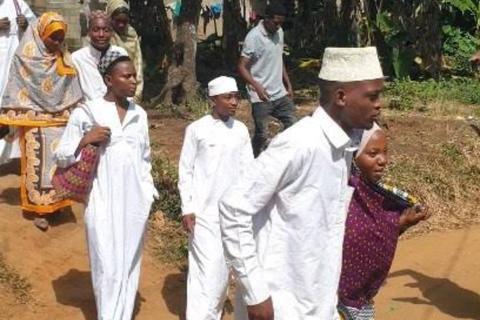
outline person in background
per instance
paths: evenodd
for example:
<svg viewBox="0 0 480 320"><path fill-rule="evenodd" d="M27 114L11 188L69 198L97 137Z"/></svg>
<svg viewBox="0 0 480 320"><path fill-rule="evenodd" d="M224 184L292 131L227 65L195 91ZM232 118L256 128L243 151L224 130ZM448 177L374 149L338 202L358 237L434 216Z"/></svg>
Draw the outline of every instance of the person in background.
<svg viewBox="0 0 480 320"><path fill-rule="evenodd" d="M29 24L34 24L38 21L35 15L26 3L22 0L0 0L0 109L2 104L2 98L8 79L9 72L12 59L19 44L20 40ZM18 140L18 130L13 127L4 126L0 125L0 164L5 163L12 159L20 157L20 150Z"/></svg>
<svg viewBox="0 0 480 320"><path fill-rule="evenodd" d="M99 68L107 87L105 96L90 101L75 110L60 141L55 157L57 165L61 167L68 167L76 162L81 151L89 143L100 147L101 151L92 188L85 211L85 222L92 280L99 320L131 320L139 282L142 253L146 228L152 202L158 196L151 173L151 164L147 114L140 106L130 101L136 90L136 71L130 58L117 51L109 51L100 59Z"/></svg>
<svg viewBox="0 0 480 320"><path fill-rule="evenodd" d="M252 143L255 156L256 158L264 148L267 138L268 121L270 116L277 118L286 129L296 122L296 118L294 114L293 91L283 60L283 53L284 43L282 25L285 21L286 11L282 4L278 2L271 2L266 8L266 17L254 28L247 34L238 64L239 74L246 83L250 101L252 105L252 114L255 124L255 131Z"/></svg>
<svg viewBox="0 0 480 320"><path fill-rule="evenodd" d="M102 76L98 70L98 64L102 56L111 51L118 51L124 55L128 55L125 49L110 44L112 33L111 21L109 16L102 11L98 10L92 13L89 18L88 28L89 43L83 48L72 53L72 59L79 76L82 89L86 100L93 100L104 96L107 90L107 88Z"/></svg>
<svg viewBox="0 0 480 320"><path fill-rule="evenodd" d="M339 288L339 311L343 320L374 320L375 310L373 299L386 279L392 264L399 236L410 227L429 217L428 211L414 198L403 193L403 197L396 196L377 183L382 179L388 161L387 152L387 139L385 134L378 125L374 124L373 128L364 132L355 160L355 165L358 172L350 177L349 185L355 189L349 208L346 224L345 236L343 246L343 260Z"/></svg>
<svg viewBox="0 0 480 320"><path fill-rule="evenodd" d="M222 245L219 219L218 201L223 193L240 174L244 167L253 159L253 155L248 130L245 125L233 118L240 99L235 79L229 77L221 76L210 81L208 85L208 93L212 106L212 113L190 124L187 128L179 164L179 187L182 203L183 224L189 235L189 264L187 286L187 297L186 320L220 320L228 288L229 272L226 262Z"/></svg>
<svg viewBox="0 0 480 320"><path fill-rule="evenodd" d="M137 89L134 97L135 101L140 102L142 99L144 85L143 68L143 59L140 44L140 38L134 28L130 25L129 12L129 5L123 0L109 0L106 10L112 21L113 33L111 39L111 44L124 48L128 53L129 56L132 60L137 71Z"/></svg>
<svg viewBox="0 0 480 320"><path fill-rule="evenodd" d="M235 273L237 281L235 307L235 320L305 320L309 319L330 320L338 318L337 305L337 294L342 262L342 247L346 216L353 189L347 184L354 152L357 148L362 129L370 129L380 113L384 78L375 46L364 48L326 48L319 77L321 96L320 105L311 116L307 116L277 136L263 153L244 169L242 176L225 192L220 201L220 222L227 263Z"/></svg>
<svg viewBox="0 0 480 320"><path fill-rule="evenodd" d="M38 24L30 24L26 31L13 58L8 80L8 84L4 93L0 115L0 124L18 126L20 133L21 163L21 206L23 210L35 213L34 225L45 231L48 227L46 216L59 210L68 207L73 203L69 200L58 200L52 186L51 181L55 166L53 159L54 152L72 110L84 99L75 69L65 43L65 36L67 32L67 26L62 16L55 12L46 12L40 18Z"/></svg>

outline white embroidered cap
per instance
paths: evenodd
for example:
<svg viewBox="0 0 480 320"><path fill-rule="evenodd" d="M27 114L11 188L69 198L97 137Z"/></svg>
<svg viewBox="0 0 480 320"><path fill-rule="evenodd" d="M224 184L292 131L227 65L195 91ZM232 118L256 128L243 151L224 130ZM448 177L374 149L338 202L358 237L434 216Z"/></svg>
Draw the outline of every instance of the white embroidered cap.
<svg viewBox="0 0 480 320"><path fill-rule="evenodd" d="M238 92L237 84L235 79L230 77L222 76L221 76L211 80L208 84L208 96L212 97L213 96L219 95L225 93L234 92Z"/></svg>
<svg viewBox="0 0 480 320"><path fill-rule="evenodd" d="M345 48L329 47L325 49L323 57L322 66L318 77L323 80L341 82L349 82L380 79L385 78L383 74L378 56L376 47L352 48Z"/></svg>

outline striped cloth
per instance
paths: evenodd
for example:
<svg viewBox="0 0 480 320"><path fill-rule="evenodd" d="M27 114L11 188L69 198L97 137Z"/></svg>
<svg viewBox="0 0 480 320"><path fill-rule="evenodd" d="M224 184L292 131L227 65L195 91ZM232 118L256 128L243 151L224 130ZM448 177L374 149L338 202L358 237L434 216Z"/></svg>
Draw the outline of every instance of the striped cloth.
<svg viewBox="0 0 480 320"><path fill-rule="evenodd" d="M375 314L375 308L374 304L368 304L359 309L352 307L346 306L340 303L338 306L338 311L342 320L374 320Z"/></svg>

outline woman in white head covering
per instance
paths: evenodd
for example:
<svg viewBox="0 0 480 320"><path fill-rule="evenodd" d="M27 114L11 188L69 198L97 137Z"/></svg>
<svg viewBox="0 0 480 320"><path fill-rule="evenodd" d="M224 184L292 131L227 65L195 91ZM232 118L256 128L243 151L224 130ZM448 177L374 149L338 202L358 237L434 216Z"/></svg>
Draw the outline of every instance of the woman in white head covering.
<svg viewBox="0 0 480 320"><path fill-rule="evenodd" d="M244 124L232 118L239 103L238 91L235 79L227 77L218 77L210 82L208 86L209 98L213 106L211 114L207 115L191 124L187 128L179 165L179 187L182 203L183 224L189 235L189 265L187 285L187 302L186 319L207 320L220 319L227 291L229 271L226 264L222 245L219 221L218 201L225 190L235 179L243 168L253 159L253 155L248 130Z"/></svg>
<svg viewBox="0 0 480 320"><path fill-rule="evenodd" d="M369 130L364 131L355 160L355 164L359 172L350 178L349 185L355 188L350 205L345 226L345 236L343 244L343 261L339 287L339 311L344 320L374 320L375 310L373 299L388 275L394 256L399 235L409 227L414 225L428 217L427 211L419 204L417 199L403 192L401 193L380 182L387 164L387 140L385 134L375 122L373 127Z"/></svg>

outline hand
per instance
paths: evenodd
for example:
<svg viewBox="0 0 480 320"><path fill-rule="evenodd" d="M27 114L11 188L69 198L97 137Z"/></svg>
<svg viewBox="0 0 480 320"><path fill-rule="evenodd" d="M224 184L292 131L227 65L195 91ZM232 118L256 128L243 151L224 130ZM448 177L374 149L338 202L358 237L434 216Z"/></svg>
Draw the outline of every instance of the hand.
<svg viewBox="0 0 480 320"><path fill-rule="evenodd" d="M249 320L274 320L274 312L273 305L271 297L265 301L259 304L251 306L247 306L247 308Z"/></svg>
<svg viewBox="0 0 480 320"><path fill-rule="evenodd" d="M16 19L17 25L18 25L20 29L25 30L28 26L28 22L25 16L23 15L18 15Z"/></svg>
<svg viewBox="0 0 480 320"><path fill-rule="evenodd" d="M293 100L294 94L293 89L291 85L290 84L287 88L287 97Z"/></svg>
<svg viewBox="0 0 480 320"><path fill-rule="evenodd" d="M195 222L195 214L193 213L185 215L184 214L182 221L183 228L189 233L193 233L194 232Z"/></svg>
<svg viewBox="0 0 480 320"><path fill-rule="evenodd" d="M402 213L402 214L399 219L401 229L404 230L414 225L415 225L421 221L428 219L430 216L429 208L420 204L418 204L406 210Z"/></svg>
<svg viewBox="0 0 480 320"><path fill-rule="evenodd" d="M111 134L111 130L107 127L95 126L85 135L84 139L84 143L87 144L100 145L106 142L110 139Z"/></svg>
<svg viewBox="0 0 480 320"><path fill-rule="evenodd" d="M261 84L257 83L253 86L254 89L257 93L259 97L262 101L268 101L270 97L269 96L267 91L266 90Z"/></svg>
<svg viewBox="0 0 480 320"><path fill-rule="evenodd" d="M7 17L0 19L0 30L3 31L10 30L10 19L9 21L8 17Z"/></svg>

